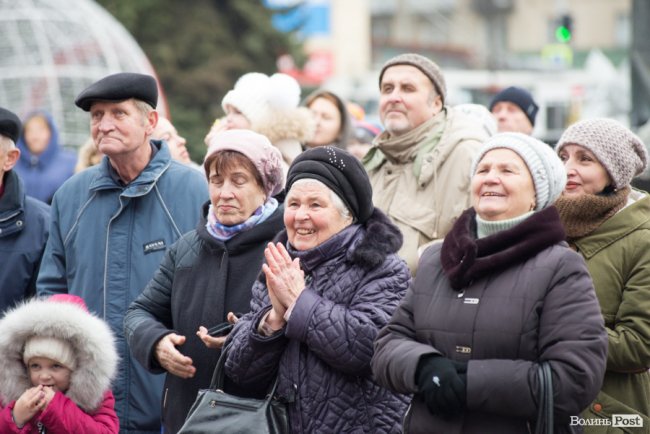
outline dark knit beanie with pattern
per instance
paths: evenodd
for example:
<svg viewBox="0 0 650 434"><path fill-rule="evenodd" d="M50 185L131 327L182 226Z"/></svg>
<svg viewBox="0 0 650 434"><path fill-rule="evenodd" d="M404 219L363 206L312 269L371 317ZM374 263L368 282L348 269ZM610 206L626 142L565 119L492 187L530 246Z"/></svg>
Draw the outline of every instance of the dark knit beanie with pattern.
<svg viewBox="0 0 650 434"><path fill-rule="evenodd" d="M320 181L332 190L336 195L340 197L355 218L357 222L361 224L365 223L372 214L374 209L372 198L372 188L366 171L358 159L342 149L328 146L309 149L301 153L293 162L289 169L287 176L286 191L289 192L293 183L301 179L314 179Z"/></svg>
<svg viewBox="0 0 650 434"><path fill-rule="evenodd" d="M379 75L379 85L381 89L382 78L385 72L389 67L399 65L409 65L417 68L427 76L433 84L437 92L441 97L442 103L444 106L446 99L446 93L447 91L444 77L440 69L436 63L421 55L413 53L405 53L389 59L383 66Z"/></svg>
<svg viewBox="0 0 650 434"><path fill-rule="evenodd" d="M619 189L629 185L633 177L643 172L648 165L648 154L645 146L641 139L619 122L612 119L597 118L584 120L573 124L562 134L556 146L556 152L559 154L564 146L571 144L578 145L591 151L606 170L612 179L614 188Z"/></svg>

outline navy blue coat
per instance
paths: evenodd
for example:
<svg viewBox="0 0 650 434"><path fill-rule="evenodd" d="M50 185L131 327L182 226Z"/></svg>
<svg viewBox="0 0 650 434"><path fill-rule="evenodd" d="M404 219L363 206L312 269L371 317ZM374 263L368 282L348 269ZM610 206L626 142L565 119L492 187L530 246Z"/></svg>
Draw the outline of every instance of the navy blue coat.
<svg viewBox="0 0 650 434"><path fill-rule="evenodd" d="M3 312L25 298L35 294L35 285L41 259L49 233L50 215L50 207L46 204L25 195L23 184L16 172L12 170L4 174L4 193L0 198L0 265L0 312Z"/></svg>

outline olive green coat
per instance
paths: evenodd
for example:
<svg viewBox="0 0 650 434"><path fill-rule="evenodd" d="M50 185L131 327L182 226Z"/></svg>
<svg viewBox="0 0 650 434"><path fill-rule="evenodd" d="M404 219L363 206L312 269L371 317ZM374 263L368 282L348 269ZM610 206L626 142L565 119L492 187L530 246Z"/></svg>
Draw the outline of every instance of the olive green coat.
<svg viewBox="0 0 650 434"><path fill-rule="evenodd" d="M647 193L633 190L630 196L636 200L605 222L592 233L575 242L578 251L583 255L592 276L607 330L609 343L607 367L602 390L594 402L582 415L586 418L604 417L611 420L612 414L641 414L644 418L644 427L627 431L611 427L585 427L585 433L650 433L650 375L647 369L650 365L650 197Z"/></svg>

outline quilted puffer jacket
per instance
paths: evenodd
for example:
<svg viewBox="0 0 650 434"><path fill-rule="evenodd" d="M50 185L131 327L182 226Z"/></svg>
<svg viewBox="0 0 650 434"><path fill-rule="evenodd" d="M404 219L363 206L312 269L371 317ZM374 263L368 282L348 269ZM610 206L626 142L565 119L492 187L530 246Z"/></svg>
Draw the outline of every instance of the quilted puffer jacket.
<svg viewBox="0 0 650 434"><path fill-rule="evenodd" d="M295 251L287 243L291 257L299 257L301 266L305 273L307 285L297 300L287 323L282 331L268 337L257 334L258 322L271 307L266 286L259 279L254 286L250 312L238 322L229 339L230 348L226 365L226 374L239 384L266 388L278 372L278 394L288 401L290 427L293 433L401 433L401 420L407 405L408 397L393 393L375 383L371 376L370 363L373 353L373 342L379 330L387 323L409 285L410 273L405 263L395 255L403 241L399 231L380 210L376 210L365 226L351 225L315 248L304 251ZM286 242L286 231L279 235Z"/></svg>

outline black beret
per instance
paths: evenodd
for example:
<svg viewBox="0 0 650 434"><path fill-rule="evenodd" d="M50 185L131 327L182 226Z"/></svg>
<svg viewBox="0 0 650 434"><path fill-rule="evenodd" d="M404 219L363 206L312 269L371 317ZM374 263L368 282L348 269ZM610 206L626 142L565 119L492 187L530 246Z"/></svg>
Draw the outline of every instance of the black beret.
<svg viewBox="0 0 650 434"><path fill-rule="evenodd" d="M329 146L311 148L303 152L294 160L289 169L287 176L286 191L288 192L295 181L308 178L321 181L339 196L354 216L358 223L364 224L371 215L374 209L372 198L372 188L366 171L358 159L342 149Z"/></svg>
<svg viewBox="0 0 650 434"><path fill-rule="evenodd" d="M155 109L157 104L158 92L155 79L151 76L143 74L124 72L107 76L92 84L80 93L74 101L77 106L85 111L89 111L93 102L98 100L109 101L122 101L133 98L143 101Z"/></svg>
<svg viewBox="0 0 650 434"><path fill-rule="evenodd" d="M21 122L19 118L12 112L6 109L0 107L0 134L10 138L15 144L20 136L21 126Z"/></svg>

